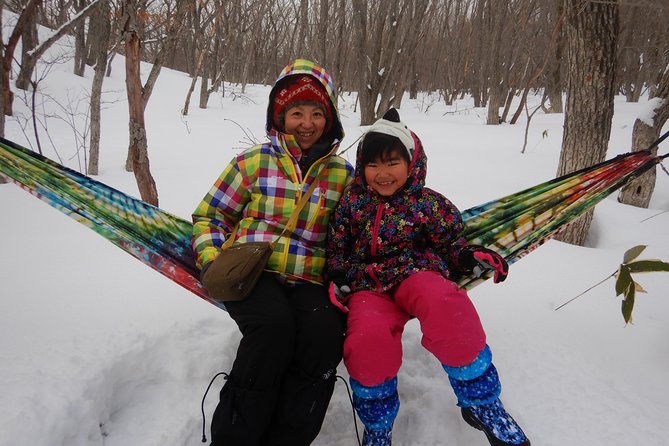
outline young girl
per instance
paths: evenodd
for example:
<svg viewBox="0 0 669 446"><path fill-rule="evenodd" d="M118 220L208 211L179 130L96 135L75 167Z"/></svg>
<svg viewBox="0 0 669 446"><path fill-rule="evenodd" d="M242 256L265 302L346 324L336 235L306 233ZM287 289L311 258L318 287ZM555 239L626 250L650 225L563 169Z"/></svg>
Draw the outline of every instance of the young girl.
<svg viewBox="0 0 669 446"><path fill-rule="evenodd" d="M345 193L329 225L327 277L332 301L349 314L344 349L344 362L350 374L356 412L365 426L363 446L391 445L392 426L399 409L397 377L402 358L401 336L406 323L414 316L419 320L423 336L422 345L439 359L453 387L465 422L485 433L491 445L531 445L521 429L499 401L501 386L478 314L465 292L453 282L458 275L469 273L479 265L494 269L494 283L503 281L508 271L507 262L494 251L478 246L468 245L462 236L463 224L459 210L446 198L424 186L427 161L420 140L401 123L397 111L391 108L383 118L374 124L359 145L354 182Z"/></svg>

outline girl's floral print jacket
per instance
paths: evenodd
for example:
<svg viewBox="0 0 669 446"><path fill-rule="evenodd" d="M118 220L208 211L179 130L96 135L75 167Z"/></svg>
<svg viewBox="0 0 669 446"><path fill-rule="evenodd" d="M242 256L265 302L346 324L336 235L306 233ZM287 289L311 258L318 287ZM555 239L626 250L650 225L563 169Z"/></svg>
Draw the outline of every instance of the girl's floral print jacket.
<svg viewBox="0 0 669 446"><path fill-rule="evenodd" d="M466 241L460 235L464 227L459 210L444 196L426 187L427 158L419 138L412 133L415 143L415 149L409 168L409 177L404 187L388 197L381 196L365 183L363 169L360 160L360 144L358 150L354 182L345 192L329 224L327 261L328 277L345 276L353 291L362 290L389 291L415 272L427 270L436 271L453 280L461 271L458 259L461 249L466 246Z"/></svg>

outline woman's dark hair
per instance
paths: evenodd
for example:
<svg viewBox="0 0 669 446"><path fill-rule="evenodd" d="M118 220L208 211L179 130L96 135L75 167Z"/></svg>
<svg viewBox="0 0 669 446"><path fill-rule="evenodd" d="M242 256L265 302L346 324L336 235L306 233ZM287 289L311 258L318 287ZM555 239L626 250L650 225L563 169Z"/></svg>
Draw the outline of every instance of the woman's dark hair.
<svg viewBox="0 0 669 446"><path fill-rule="evenodd" d="M409 164L411 160L410 154L406 148L397 137L381 133L374 132L370 132L363 138L361 153L361 161L363 166L379 159L383 161L388 160L395 154L399 155Z"/></svg>

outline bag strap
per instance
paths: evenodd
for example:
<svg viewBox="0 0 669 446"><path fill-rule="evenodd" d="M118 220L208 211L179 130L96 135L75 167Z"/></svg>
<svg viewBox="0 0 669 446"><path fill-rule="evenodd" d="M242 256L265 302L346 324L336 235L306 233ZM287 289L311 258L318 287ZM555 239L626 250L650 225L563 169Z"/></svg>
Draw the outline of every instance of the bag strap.
<svg viewBox="0 0 669 446"><path fill-rule="evenodd" d="M324 172L328 170L325 165L314 178L314 179L307 190L305 194L302 195L294 210L285 225L283 230L276 239L273 240L270 244L271 248L274 249L280 238L288 231L291 226L295 225L300 213L313 193ZM239 227L240 221L238 221L235 226L231 234L221 247L222 251L228 248L234 243L235 235Z"/></svg>

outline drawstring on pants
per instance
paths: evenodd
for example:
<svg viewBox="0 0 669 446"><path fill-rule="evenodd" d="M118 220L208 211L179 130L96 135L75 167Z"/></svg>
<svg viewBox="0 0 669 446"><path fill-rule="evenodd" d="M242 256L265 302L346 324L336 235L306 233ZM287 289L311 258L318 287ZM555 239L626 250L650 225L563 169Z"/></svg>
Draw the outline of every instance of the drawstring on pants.
<svg viewBox="0 0 669 446"><path fill-rule="evenodd" d="M227 380L229 379L229 374L225 372L219 372L214 375L204 393L201 404L202 424L202 443L207 443L206 432L206 420L204 408L204 405L208 392L216 379L221 375L224 375L224 379ZM357 440L358 445L361 446L361 442L358 429L356 416L351 393L350 388L345 378L339 375L336 375L336 379L340 379L344 383L352 409L353 415L354 426L356 434Z"/></svg>
<svg viewBox="0 0 669 446"><path fill-rule="evenodd" d="M223 375L225 380L229 379L228 373L224 372L220 372L216 374L211 380L203 396L201 405L202 421L202 444L207 442L205 431L206 427L206 422L204 409L204 405L207 394L209 390L218 376Z"/></svg>
<svg viewBox="0 0 669 446"><path fill-rule="evenodd" d="M342 380L345 386L349 399L352 408L354 425L357 439L358 445L361 446L361 442L358 429L356 415L350 388L346 380L346 379L339 375L336 375L336 378Z"/></svg>

